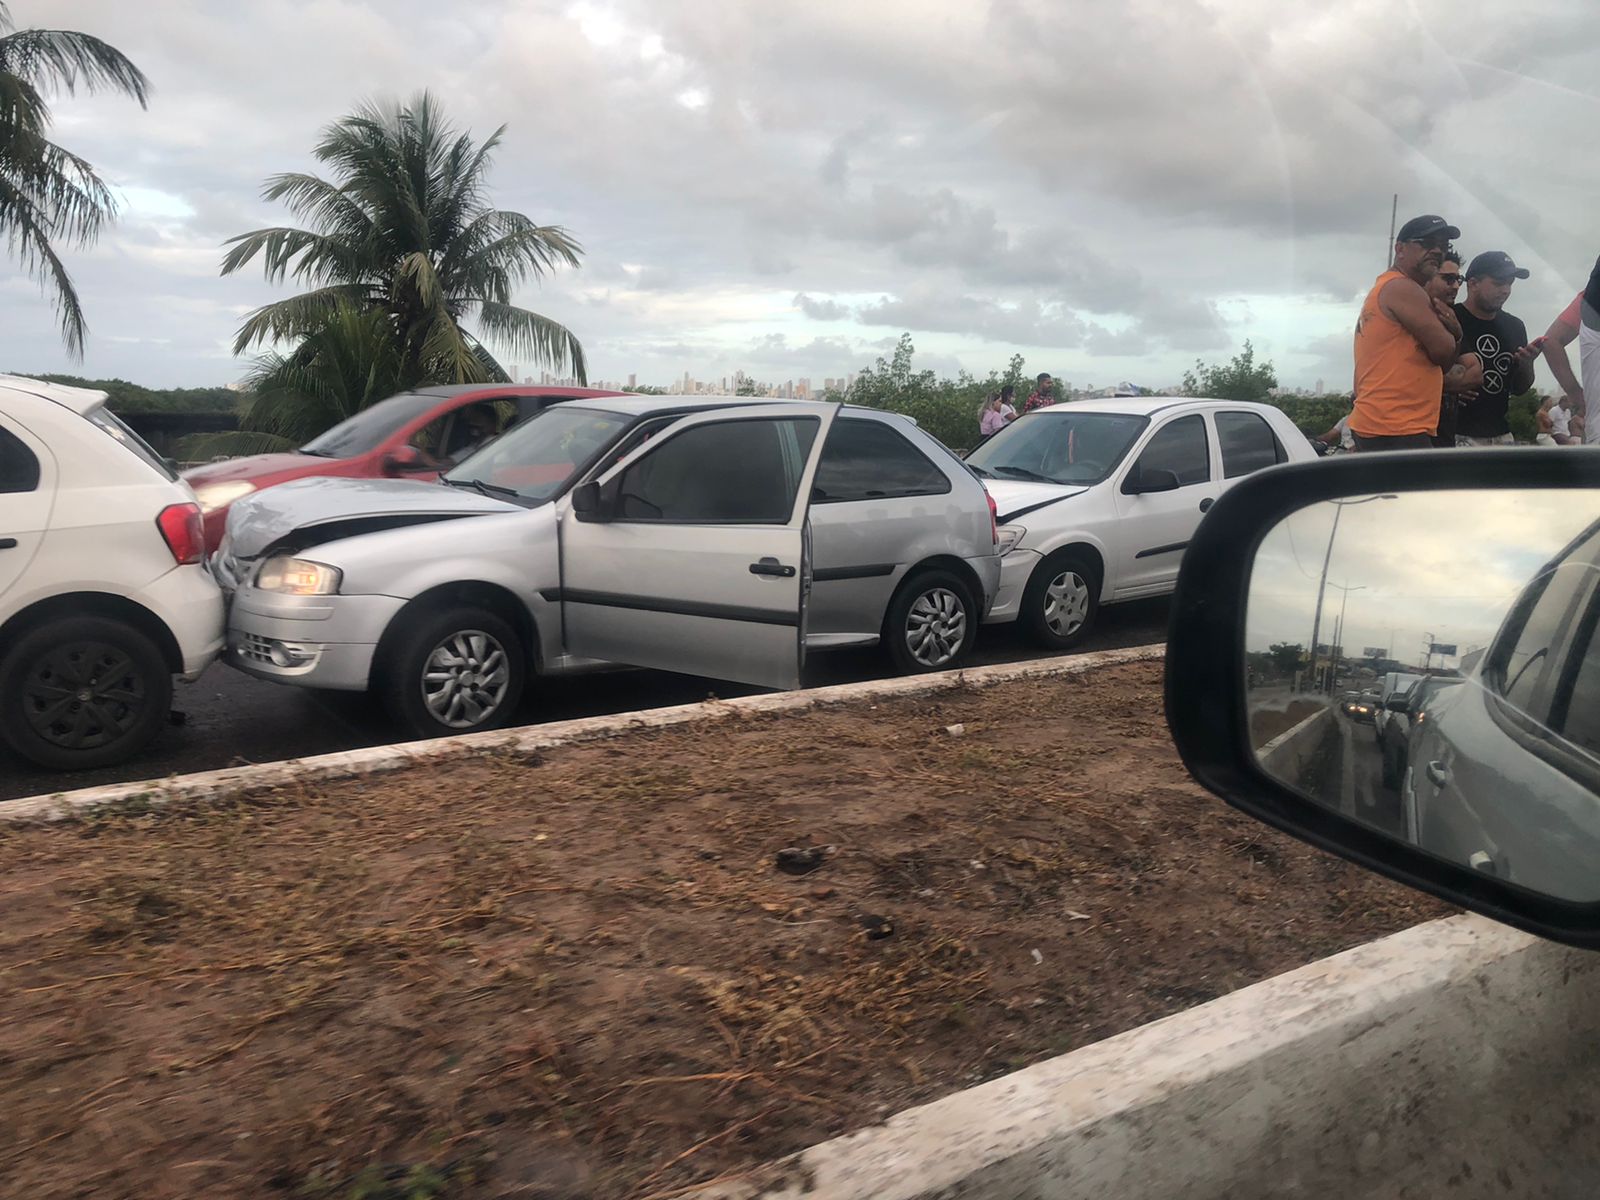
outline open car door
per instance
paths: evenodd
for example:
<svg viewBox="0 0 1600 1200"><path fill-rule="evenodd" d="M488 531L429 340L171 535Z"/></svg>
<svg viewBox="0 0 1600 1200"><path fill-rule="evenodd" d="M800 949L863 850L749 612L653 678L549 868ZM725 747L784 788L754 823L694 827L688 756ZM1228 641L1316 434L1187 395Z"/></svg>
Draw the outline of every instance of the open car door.
<svg viewBox="0 0 1600 1200"><path fill-rule="evenodd" d="M573 489L560 516L564 638L568 652L584 657L778 688L798 687L804 655L806 606L811 580L808 516L812 482L837 406L779 403L726 409L689 416L661 431L599 477Z"/></svg>

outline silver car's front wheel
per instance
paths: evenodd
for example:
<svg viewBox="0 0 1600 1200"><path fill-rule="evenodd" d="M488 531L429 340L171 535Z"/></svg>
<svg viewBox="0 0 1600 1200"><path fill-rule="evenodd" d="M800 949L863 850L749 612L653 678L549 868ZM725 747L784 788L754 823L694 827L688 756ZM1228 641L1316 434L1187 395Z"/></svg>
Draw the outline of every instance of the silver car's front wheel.
<svg viewBox="0 0 1600 1200"><path fill-rule="evenodd" d="M505 616L474 604L455 608L418 608L401 615L400 624L387 636L374 670L374 687L392 713L412 737L432 737L497 728L513 720L530 671L529 655L517 630Z"/></svg>
<svg viewBox="0 0 1600 1200"><path fill-rule="evenodd" d="M919 594L910 607L904 632L908 651L919 664L930 669L944 666L957 657L966 642L968 623L964 600L948 588L936 587Z"/></svg>
<svg viewBox="0 0 1600 1200"><path fill-rule="evenodd" d="M511 680L508 657L505 648L486 631L472 629L453 633L435 646L426 660L421 681L424 705L441 724L454 729L477 728L493 718L506 700Z"/></svg>

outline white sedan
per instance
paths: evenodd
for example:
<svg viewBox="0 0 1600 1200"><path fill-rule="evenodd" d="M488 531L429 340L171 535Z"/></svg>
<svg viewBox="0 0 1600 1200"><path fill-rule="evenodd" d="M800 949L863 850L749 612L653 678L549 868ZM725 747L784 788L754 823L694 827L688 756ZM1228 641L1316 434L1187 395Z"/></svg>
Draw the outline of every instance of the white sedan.
<svg viewBox="0 0 1600 1200"><path fill-rule="evenodd" d="M979 445L966 458L997 502L1002 565L1001 588L985 623L1020 621L1039 643L1052 649L1068 649L1088 635L1100 605L1172 593L1184 551L1202 516L1233 481L1265 466L1317 458L1308 440L1281 410L1262 404L1205 399L1152 397L1063 403L1027 414Z"/></svg>

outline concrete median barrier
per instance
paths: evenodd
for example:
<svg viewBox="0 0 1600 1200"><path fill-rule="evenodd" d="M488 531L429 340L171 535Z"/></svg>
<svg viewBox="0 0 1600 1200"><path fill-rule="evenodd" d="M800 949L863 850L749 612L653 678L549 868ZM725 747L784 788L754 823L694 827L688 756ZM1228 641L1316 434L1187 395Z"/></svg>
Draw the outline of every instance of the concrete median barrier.
<svg viewBox="0 0 1600 1200"><path fill-rule="evenodd" d="M1263 770L1277 779L1302 783L1308 769L1314 762L1327 737L1335 731L1334 709L1329 706L1320 709L1288 730L1272 739L1259 749L1258 758Z"/></svg>

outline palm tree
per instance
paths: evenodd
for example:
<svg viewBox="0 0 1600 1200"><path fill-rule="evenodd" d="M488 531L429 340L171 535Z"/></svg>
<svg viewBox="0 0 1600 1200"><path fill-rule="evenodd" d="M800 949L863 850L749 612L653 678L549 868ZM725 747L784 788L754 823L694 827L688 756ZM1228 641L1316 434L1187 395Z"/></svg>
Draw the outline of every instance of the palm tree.
<svg viewBox="0 0 1600 1200"><path fill-rule="evenodd" d="M580 341L559 323L510 303L514 287L563 265L577 267L581 249L562 227L538 225L521 213L494 209L486 200L486 174L504 126L480 144L447 126L437 101L424 92L405 105L369 104L327 128L313 153L331 168L332 180L298 172L269 178L263 196L284 202L307 227L263 228L230 240L221 273L232 274L260 255L269 281L280 282L288 275L316 287L297 296L267 305L248 316L235 341L236 354L256 344L305 336L341 302L386 313L399 351L401 374L416 381L471 382L507 379L504 370L461 322L471 316L484 338L502 344L517 358L586 377Z"/></svg>
<svg viewBox="0 0 1600 1200"><path fill-rule="evenodd" d="M402 374L400 353L386 312L360 308L342 300L286 355L271 350L256 359L245 379L249 400L241 416L239 431L189 435L178 448L186 461L292 450L368 406L416 385L418 381Z"/></svg>
<svg viewBox="0 0 1600 1200"><path fill-rule="evenodd" d="M72 356L82 359L86 325L81 303L57 246L89 246L117 211L116 199L88 162L53 143L48 136L51 116L43 94L52 89L74 94L79 87L90 93L109 89L126 93L146 107L149 81L121 52L98 38L72 31L41 29L16 30L7 6L0 1L0 229L24 267L54 293L63 339Z"/></svg>

